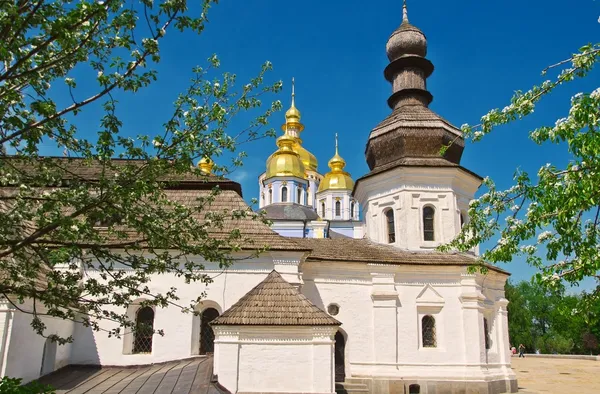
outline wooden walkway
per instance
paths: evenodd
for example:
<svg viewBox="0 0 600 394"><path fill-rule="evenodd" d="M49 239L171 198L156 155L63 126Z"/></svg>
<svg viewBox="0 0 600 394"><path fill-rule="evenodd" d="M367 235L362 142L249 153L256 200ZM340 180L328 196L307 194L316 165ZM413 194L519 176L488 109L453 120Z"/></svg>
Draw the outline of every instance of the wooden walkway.
<svg viewBox="0 0 600 394"><path fill-rule="evenodd" d="M186 394L190 393L199 394L220 394L228 392L211 383L213 359L212 357L204 357L144 366L126 367L70 366L38 379L40 383L50 385L55 388L57 394L81 394L85 393L94 394Z"/></svg>

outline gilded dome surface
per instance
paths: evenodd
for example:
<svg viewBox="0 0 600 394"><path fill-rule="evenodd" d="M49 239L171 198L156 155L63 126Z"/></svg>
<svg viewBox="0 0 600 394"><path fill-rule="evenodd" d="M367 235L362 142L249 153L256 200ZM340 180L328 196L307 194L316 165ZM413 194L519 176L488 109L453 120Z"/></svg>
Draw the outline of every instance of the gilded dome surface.
<svg viewBox="0 0 600 394"><path fill-rule="evenodd" d="M299 156L306 170L315 171L316 173L318 165L318 161L316 157L310 152L301 145L301 140L298 138L296 138L292 148Z"/></svg>
<svg viewBox="0 0 600 394"><path fill-rule="evenodd" d="M292 148L294 142L294 138L286 134L278 138L277 143L279 149L268 158L267 162L266 175L266 179L277 176L289 176L301 178L305 178L305 168L298 154Z"/></svg>
<svg viewBox="0 0 600 394"><path fill-rule="evenodd" d="M331 171L325 174L323 179L319 185L318 192L329 190L352 190L354 186L354 182L349 173L343 170L347 162L338 154L337 133L336 135L336 146L335 155L329 160L328 165L330 167Z"/></svg>
<svg viewBox="0 0 600 394"><path fill-rule="evenodd" d="M211 159L207 157L204 157L199 161L198 166L199 167L201 172L204 174L210 175L212 172L212 168L214 167L214 163Z"/></svg>

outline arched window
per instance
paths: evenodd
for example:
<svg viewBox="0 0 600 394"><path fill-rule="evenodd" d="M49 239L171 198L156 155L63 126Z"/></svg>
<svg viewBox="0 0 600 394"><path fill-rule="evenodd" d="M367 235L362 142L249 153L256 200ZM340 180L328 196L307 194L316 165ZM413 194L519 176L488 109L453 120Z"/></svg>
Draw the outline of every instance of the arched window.
<svg viewBox="0 0 600 394"><path fill-rule="evenodd" d="M463 212L460 212L460 228L462 228L463 227L465 223L464 219L464 215Z"/></svg>
<svg viewBox="0 0 600 394"><path fill-rule="evenodd" d="M423 207L423 235L425 241L435 241L434 232L434 218L435 212L434 208L430 206Z"/></svg>
<svg viewBox="0 0 600 394"><path fill-rule="evenodd" d="M335 212L336 216L341 216L341 203L340 201L336 201L335 206Z"/></svg>
<svg viewBox="0 0 600 394"><path fill-rule="evenodd" d="M138 309L136 316L136 327L134 335L133 353L151 353L152 351L153 328L154 318L154 310L148 306Z"/></svg>
<svg viewBox="0 0 600 394"><path fill-rule="evenodd" d="M325 215L325 202L321 202L321 214L323 218Z"/></svg>
<svg viewBox="0 0 600 394"><path fill-rule="evenodd" d="M436 331L435 320L431 315L427 315L422 318L422 339L423 347L437 347L436 335Z"/></svg>
<svg viewBox="0 0 600 394"><path fill-rule="evenodd" d="M388 239L388 243L394 243L395 241L395 225L394 214L392 209L388 209L385 213L386 218L387 230Z"/></svg>
<svg viewBox="0 0 600 394"><path fill-rule="evenodd" d="M219 316L219 312L213 308L208 308L203 311L201 316L200 343L200 354L203 355L214 352L214 333L212 328L209 323Z"/></svg>
<svg viewBox="0 0 600 394"><path fill-rule="evenodd" d="M273 202L273 190L271 189L269 189L269 204L272 204Z"/></svg>
<svg viewBox="0 0 600 394"><path fill-rule="evenodd" d="M297 189L297 203L300 204L301 204L302 192L302 190L299 186Z"/></svg>
<svg viewBox="0 0 600 394"><path fill-rule="evenodd" d="M281 189L281 202L287 202L288 198L288 190L286 186L283 186Z"/></svg>
<svg viewBox="0 0 600 394"><path fill-rule="evenodd" d="M490 334L489 331L488 322L486 318L483 319L484 327L485 344L485 348L490 350L491 346Z"/></svg>
<svg viewBox="0 0 600 394"><path fill-rule="evenodd" d="M354 214L355 204L354 202L351 202L350 217L351 219L354 218Z"/></svg>

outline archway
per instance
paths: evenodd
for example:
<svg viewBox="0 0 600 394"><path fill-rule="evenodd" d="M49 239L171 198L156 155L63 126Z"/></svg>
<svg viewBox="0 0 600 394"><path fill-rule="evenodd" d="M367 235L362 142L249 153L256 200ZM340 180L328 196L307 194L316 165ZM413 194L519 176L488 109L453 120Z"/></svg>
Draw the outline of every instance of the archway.
<svg viewBox="0 0 600 394"><path fill-rule="evenodd" d="M339 330L335 335L335 349L334 353L335 365L335 382L345 382L345 339L342 333Z"/></svg>
<svg viewBox="0 0 600 394"><path fill-rule="evenodd" d="M200 328L200 354L203 355L214 352L214 333L211 326L209 324L210 322L219 316L219 312L213 308L208 308L203 311L201 315Z"/></svg>

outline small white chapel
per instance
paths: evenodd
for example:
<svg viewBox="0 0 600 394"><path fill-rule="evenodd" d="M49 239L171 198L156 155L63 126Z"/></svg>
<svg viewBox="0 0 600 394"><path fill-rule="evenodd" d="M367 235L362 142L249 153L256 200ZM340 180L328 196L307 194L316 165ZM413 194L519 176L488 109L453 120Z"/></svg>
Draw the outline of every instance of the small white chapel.
<svg viewBox="0 0 600 394"><path fill-rule="evenodd" d="M155 308L141 306L142 298L126 308L132 319L164 331L164 335L131 332L117 338L70 321L45 318L49 331L74 338L74 342L62 346L36 335L30 327L31 317L4 300L0 309L0 375L51 384L62 393L309 393L320 394L347 393L494 393L517 392L517 381L511 366L504 286L509 274L496 266L487 266L486 272L472 272L467 268L477 262L478 249L468 253L440 253L437 247L453 239L468 220L468 207L483 179L460 164L465 142L459 129L428 108L433 98L425 83L435 67L427 58L427 40L423 32L409 22L405 5L403 18L385 44L389 63L383 74L392 86L389 115L371 130L365 147L369 172L353 181L336 143L327 173L319 174L317 158L303 146L301 114L295 103L295 91L274 153L267 160L265 172L259 176L259 204L272 225L249 219L237 219L227 224L269 248L257 257L241 259L227 269L196 257L214 281L208 285L186 284L182 278L169 274L155 275L149 284L150 291L163 293L175 286L181 299L195 299L203 291L207 294L197 305L197 314L185 314L175 307ZM209 176L207 182L184 181L166 191L168 197L189 204L189 193L206 196L216 184L222 189L211 206L216 210L249 209L236 182ZM210 176L213 163L209 158L198 164ZM233 254L245 257L253 245ZM86 164L86 176L93 176L93 165ZM439 149L454 141L442 157ZM88 271L88 278L101 280L100 276ZM110 329L114 323L102 321L103 327Z"/></svg>

